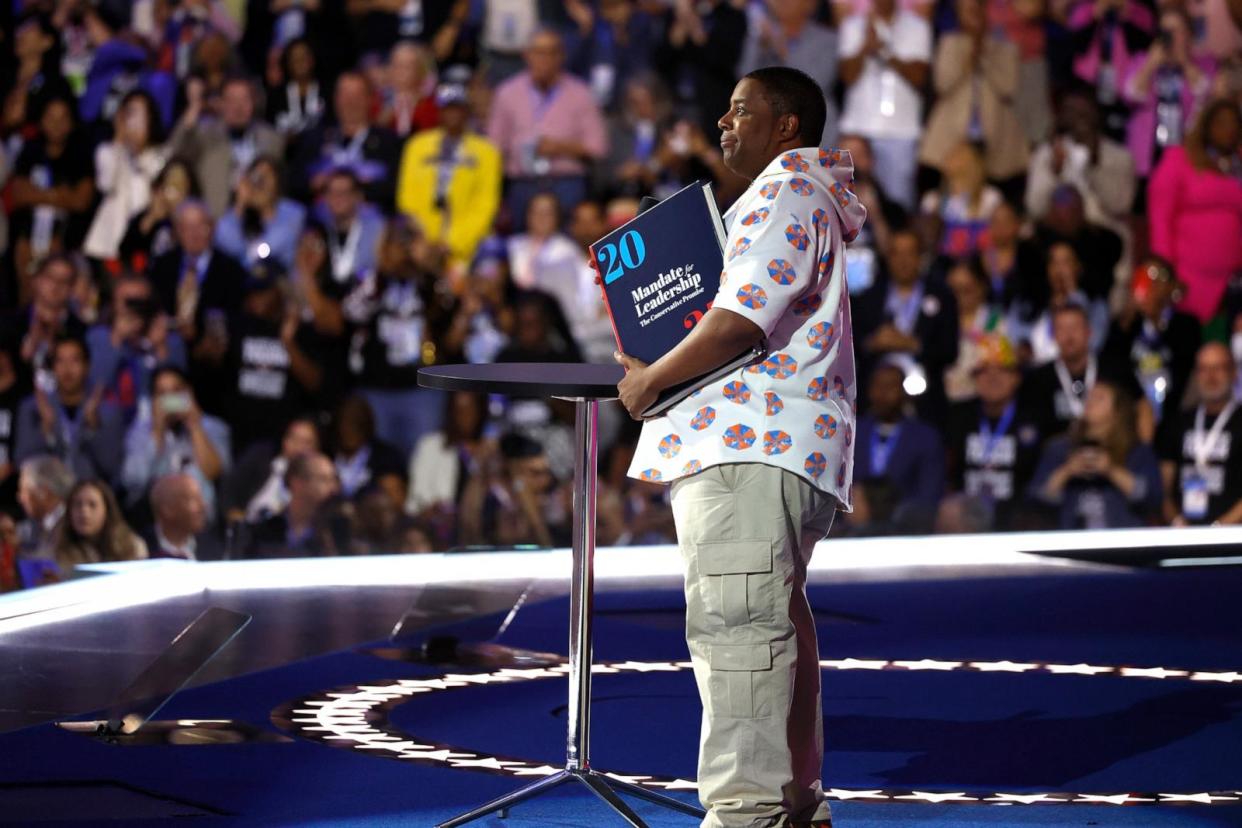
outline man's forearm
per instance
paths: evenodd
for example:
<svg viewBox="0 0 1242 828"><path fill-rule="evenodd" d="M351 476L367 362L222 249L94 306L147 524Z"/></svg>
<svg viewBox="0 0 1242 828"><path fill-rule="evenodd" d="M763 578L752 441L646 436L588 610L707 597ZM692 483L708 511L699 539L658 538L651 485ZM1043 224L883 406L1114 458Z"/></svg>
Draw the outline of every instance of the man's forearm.
<svg viewBox="0 0 1242 828"><path fill-rule="evenodd" d="M704 316L687 337L650 367L652 389L658 392L709 372L742 351L759 343L764 338L764 332L759 326L739 314L721 309L712 309Z"/></svg>

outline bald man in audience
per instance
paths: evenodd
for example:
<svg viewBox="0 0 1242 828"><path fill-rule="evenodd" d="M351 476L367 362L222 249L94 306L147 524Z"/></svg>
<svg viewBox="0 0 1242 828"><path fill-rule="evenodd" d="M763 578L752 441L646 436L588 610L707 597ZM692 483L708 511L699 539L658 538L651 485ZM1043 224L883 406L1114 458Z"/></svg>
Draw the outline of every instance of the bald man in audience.
<svg viewBox="0 0 1242 828"><path fill-rule="evenodd" d="M176 558L194 561L217 560L223 557L223 546L216 536L207 531L207 509L203 493L197 478L185 473L174 473L158 478L151 488L150 502L155 522L144 537L152 557Z"/></svg>

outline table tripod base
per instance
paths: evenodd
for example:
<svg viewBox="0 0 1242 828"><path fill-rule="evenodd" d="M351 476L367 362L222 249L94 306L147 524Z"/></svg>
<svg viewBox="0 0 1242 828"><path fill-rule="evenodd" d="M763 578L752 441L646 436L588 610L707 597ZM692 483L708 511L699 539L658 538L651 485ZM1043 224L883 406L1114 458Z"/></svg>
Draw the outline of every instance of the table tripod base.
<svg viewBox="0 0 1242 828"><path fill-rule="evenodd" d="M657 805L703 819L705 811L674 798L651 791L637 785L615 779L589 769L566 769L440 824L435 828L454 828L496 812L506 818L511 807L574 780L584 785L635 828L647 828L646 824L617 793L623 792Z"/></svg>

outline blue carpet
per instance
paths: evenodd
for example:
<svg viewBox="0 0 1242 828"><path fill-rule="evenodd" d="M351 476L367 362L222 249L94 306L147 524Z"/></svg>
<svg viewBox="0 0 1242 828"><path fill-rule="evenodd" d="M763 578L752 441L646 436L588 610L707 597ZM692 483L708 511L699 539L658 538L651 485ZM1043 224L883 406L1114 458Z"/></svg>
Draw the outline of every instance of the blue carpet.
<svg viewBox="0 0 1242 828"><path fill-rule="evenodd" d="M1108 675L1054 675L1045 670L986 672L965 666L951 671L828 669L824 672L826 786L854 791L1089 794L1242 791L1242 684ZM1230 671L1242 667L1242 629L1235 612L1242 570L1107 573L1089 576L836 585L813 589L823 658L1108 665L1195 671ZM11 807L16 784L111 779L138 790L191 804L207 814L191 818L208 825L429 826L527 782L507 775L385 759L300 738L291 743L117 748L44 725L0 737L0 825L162 824L173 820L103 812L121 821L50 822ZM564 762L565 679L542 678L429 692L392 707L387 723L413 740L558 766ZM699 709L690 672L626 672L595 676L592 758L596 768L685 779L694 775ZM1233 804L1011 805L853 800L832 805L838 826L1058 825L1195 826L1242 825L1242 801ZM274 709L336 688L434 676L434 670L354 652L344 652L185 692L161 712L161 718L230 718L269 727ZM683 604L675 592L602 595L597 602L596 661L684 661ZM479 825L535 826L623 825L585 791L568 788ZM555 600L524 608L503 638L509 645L564 652L567 602ZM499 620L490 617L438 631L468 639L490 636ZM652 826L692 826L695 820L637 805Z"/></svg>

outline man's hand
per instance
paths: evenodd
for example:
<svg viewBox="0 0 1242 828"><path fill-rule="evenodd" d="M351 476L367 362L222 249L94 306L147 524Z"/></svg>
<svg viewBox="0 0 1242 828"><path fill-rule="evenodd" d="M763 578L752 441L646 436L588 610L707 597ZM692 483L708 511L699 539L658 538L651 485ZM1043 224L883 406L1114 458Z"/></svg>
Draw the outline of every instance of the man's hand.
<svg viewBox="0 0 1242 828"><path fill-rule="evenodd" d="M622 404L633 419L640 420L643 412L656 400L659 390L649 387L648 365L632 357L615 351L614 357L626 370L625 377L618 383L619 397Z"/></svg>

